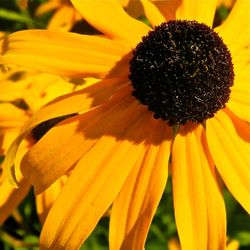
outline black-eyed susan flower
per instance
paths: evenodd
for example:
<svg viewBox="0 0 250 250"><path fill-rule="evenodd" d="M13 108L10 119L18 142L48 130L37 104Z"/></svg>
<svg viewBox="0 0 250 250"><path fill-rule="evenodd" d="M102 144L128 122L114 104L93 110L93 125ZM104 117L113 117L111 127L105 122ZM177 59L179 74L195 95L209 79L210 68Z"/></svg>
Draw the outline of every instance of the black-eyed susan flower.
<svg viewBox="0 0 250 250"><path fill-rule="evenodd" d="M106 36L98 37L61 32L31 30L12 34L5 41L2 62L19 64L64 76L94 76L102 79L97 83L89 86L78 92L58 98L40 110L28 121L20 134L10 148L5 163L13 170L15 153L21 140L39 123L55 117L75 113L79 114L53 127L22 159L21 172L34 186L37 193L44 191L59 178L67 173L69 177L47 217L41 235L41 249L77 249L90 234L106 210L112 205L110 220L110 250L143 249L150 224L166 184L169 164L172 172L175 217L182 249L226 249L226 217L224 203L218 180L221 176L226 186L246 211L250 212L249 147L249 90L249 45L250 41L249 22L250 1L238 0L226 21L216 29L211 28L216 8L216 1L176 1L179 5L170 21L161 6L146 0L142 1L145 13L153 29L127 15L117 0L71 0L75 7L89 23Z"/></svg>

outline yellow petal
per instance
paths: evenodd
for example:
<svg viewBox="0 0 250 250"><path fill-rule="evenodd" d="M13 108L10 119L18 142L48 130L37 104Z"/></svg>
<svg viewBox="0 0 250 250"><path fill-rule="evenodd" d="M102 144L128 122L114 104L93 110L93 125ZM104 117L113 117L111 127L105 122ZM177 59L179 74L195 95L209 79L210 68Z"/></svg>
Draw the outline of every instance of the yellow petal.
<svg viewBox="0 0 250 250"><path fill-rule="evenodd" d="M240 70L241 65L245 65L250 63L250 48L245 48L240 50L239 50L237 54L232 56L234 67L239 67Z"/></svg>
<svg viewBox="0 0 250 250"><path fill-rule="evenodd" d="M67 179L67 177L65 176L63 176L60 178L55 182L47 189L43 192L35 197L36 199L36 203L37 213L39 217L41 224L44 224L44 222L46 218L48 213L55 201L63 187Z"/></svg>
<svg viewBox="0 0 250 250"><path fill-rule="evenodd" d="M185 125L179 132L176 137L174 142L172 154L172 166L173 188L174 205L176 222L177 227L182 249L191 249L195 250L206 249L211 249L216 250L225 248L226 236L226 223L224 202L217 183L213 167L213 163L207 149L206 143L202 135L202 130L201 126L196 127L193 125Z"/></svg>
<svg viewBox="0 0 250 250"><path fill-rule="evenodd" d="M20 182L20 186L19 189L14 188L9 182L6 178L0 185L0 224L1 224L8 218L15 208L20 204L27 194L30 188L30 185L27 180L22 179Z"/></svg>
<svg viewBox="0 0 250 250"><path fill-rule="evenodd" d="M36 10L35 13L36 16L40 16L44 14L49 11L53 10L59 7L60 7L61 4L60 1L55 1L51 0L49 1L39 5Z"/></svg>
<svg viewBox="0 0 250 250"><path fill-rule="evenodd" d="M231 240L228 244L226 248L226 250L239 250L240 243L238 242L240 241L235 240Z"/></svg>
<svg viewBox="0 0 250 250"><path fill-rule="evenodd" d="M235 114L240 118L243 120L250 122L250 114L249 110L250 106L250 91L245 92L241 92L234 90L231 94L229 102L227 103L227 107Z"/></svg>
<svg viewBox="0 0 250 250"><path fill-rule="evenodd" d="M164 17L161 13L153 3L147 0L141 0L141 2L143 6L145 14L149 21L153 27L162 23L166 21Z"/></svg>
<svg viewBox="0 0 250 250"><path fill-rule="evenodd" d="M249 27L250 19L250 1L246 0L237 0L234 6L226 20L223 24L215 29L222 37L225 43L225 44L229 46L229 49L233 55L237 54L240 50L245 48L246 46L250 44L250 25Z"/></svg>
<svg viewBox="0 0 250 250"><path fill-rule="evenodd" d="M56 11L56 12L51 18L47 28L51 30L55 30L70 31L70 30L73 26L76 20L75 19L75 9L71 6L65 5Z"/></svg>
<svg viewBox="0 0 250 250"><path fill-rule="evenodd" d="M213 119L207 119L207 139L210 150L216 166L219 172L222 177L224 182L229 190L232 194L245 209L250 213L250 181L249 177L250 173L250 154L249 141L246 141L240 134L242 129L236 125L238 124L233 124L229 117L223 111L219 111ZM236 130L235 127L239 129L239 131ZM249 137L249 133L245 136Z"/></svg>
<svg viewBox="0 0 250 250"><path fill-rule="evenodd" d="M1 88L0 97L0 101L12 101L16 99L19 99L23 97L23 94L28 86L27 80L26 82L25 79L27 75L26 72L22 70L17 68L17 69L10 70L3 74L0 73L0 90ZM18 78L18 80L16 81L12 79Z"/></svg>
<svg viewBox="0 0 250 250"><path fill-rule="evenodd" d="M51 210L44 225L41 235L41 249L78 249L82 243L89 235L92 231L101 217L106 211L120 191L127 177L138 160L142 158L144 153L147 141L149 138L148 134L146 133L149 129L144 117L142 117L120 134L121 139L111 136L104 136L78 163L72 172L62 191ZM127 139L133 137L135 141ZM136 129L140 126L141 130Z"/></svg>
<svg viewBox="0 0 250 250"><path fill-rule="evenodd" d="M60 77L53 75L45 73L38 73L26 80L29 84L29 85L23 94L23 97L26 103L28 104L29 108L29 112L33 113L49 102L53 100L57 97L73 92L74 85L73 84L68 82Z"/></svg>
<svg viewBox="0 0 250 250"><path fill-rule="evenodd" d="M124 80L118 79L108 79L92 85L87 87L80 91L75 92L58 98L53 101L46 106L42 108L26 123L18 137L14 140L9 149L6 155L5 162L7 168L9 169L10 175L13 185L18 186L18 185L15 179L15 170L14 161L16 153L20 144L25 137L29 134L31 130L39 124L45 121L53 118L62 116L74 113L83 112L104 102L108 100L113 93L123 87Z"/></svg>
<svg viewBox="0 0 250 250"><path fill-rule="evenodd" d="M249 113L250 105L250 64L243 64L239 62L238 64L235 64L235 79L234 84L231 89L231 93L230 98L227 104L227 107L239 117L244 120L250 122L250 111ZM249 59L250 61L250 56Z"/></svg>
<svg viewBox="0 0 250 250"><path fill-rule="evenodd" d="M165 21L174 20L176 19L176 11L181 2L181 0L170 0L166 1L156 0L151 0L151 1L158 9L161 12L165 19Z"/></svg>
<svg viewBox="0 0 250 250"><path fill-rule="evenodd" d="M63 175L84 155L89 151L102 136L111 134L116 137L116 133L120 133L135 119L136 119L141 112L141 105L139 105L131 98L118 101L111 101L105 105L90 111L85 114L68 119L51 129L24 157L21 165L21 169L24 176L29 179L32 184L34 184L35 190L38 193L44 190L58 178Z"/></svg>
<svg viewBox="0 0 250 250"><path fill-rule="evenodd" d="M143 7L140 0L118 0L123 7L129 15L137 19L138 18L143 16Z"/></svg>
<svg viewBox="0 0 250 250"><path fill-rule="evenodd" d="M0 63L21 65L22 66L35 69L46 72L63 76L72 76L76 77L83 76L88 77L92 76L97 77L103 77L108 74L118 61L120 61L125 54L128 53L128 49L123 46L119 45L114 41L101 37L97 37L66 32L43 30L26 30L13 33L4 40L3 50L3 54L0 58Z"/></svg>
<svg viewBox="0 0 250 250"><path fill-rule="evenodd" d="M110 38L119 40L132 47L133 47L140 41L142 36L147 34L150 29L147 25L129 16L123 9L121 5L117 0L90 0L72 0L73 4L79 12L80 12L84 19L97 29L110 37Z"/></svg>
<svg viewBox="0 0 250 250"><path fill-rule="evenodd" d="M170 154L171 130L161 121L149 121L147 122L150 129L149 133L153 133L152 137L154 137L156 141L160 141L158 145L153 145L149 146L142 161L138 161L136 165L131 172L119 195L114 202L112 209L110 225L110 250L123 249L144 249L145 242L151 222L163 192L166 184L168 173L168 162Z"/></svg>
<svg viewBox="0 0 250 250"><path fill-rule="evenodd" d="M176 15L176 19L196 20L197 21L201 23L204 23L211 27L212 27L214 17L216 9L216 6L217 0L212 0L206 1L208 0L203 1L191 0L182 0L180 6L177 10Z"/></svg>
<svg viewBox="0 0 250 250"><path fill-rule="evenodd" d="M27 121L28 117L27 113L25 111L18 108L13 105L14 104L8 103L1 103L0 106L0 127L3 128L18 128L18 131L22 125Z"/></svg>
<svg viewBox="0 0 250 250"><path fill-rule="evenodd" d="M181 250L180 244L177 238L171 238L170 240L169 238L167 245L169 250Z"/></svg>

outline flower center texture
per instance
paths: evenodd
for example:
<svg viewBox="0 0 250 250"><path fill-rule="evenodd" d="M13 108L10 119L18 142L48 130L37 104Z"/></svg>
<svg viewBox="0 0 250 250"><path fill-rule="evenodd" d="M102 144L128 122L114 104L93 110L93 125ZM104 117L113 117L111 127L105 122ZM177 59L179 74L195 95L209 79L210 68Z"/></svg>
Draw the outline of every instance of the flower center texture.
<svg viewBox="0 0 250 250"><path fill-rule="evenodd" d="M144 36L133 52L133 56L130 62L130 73L129 78L134 89L133 94L141 103L147 105L149 110L153 112L156 119L160 118L166 121L170 126L175 125L182 125L189 121L198 123L202 123L207 119L213 117L216 112L224 107L230 96L230 88L233 84L234 78L234 74L232 61L230 53L226 46L216 32L206 25L193 21L177 20L161 24Z"/></svg>

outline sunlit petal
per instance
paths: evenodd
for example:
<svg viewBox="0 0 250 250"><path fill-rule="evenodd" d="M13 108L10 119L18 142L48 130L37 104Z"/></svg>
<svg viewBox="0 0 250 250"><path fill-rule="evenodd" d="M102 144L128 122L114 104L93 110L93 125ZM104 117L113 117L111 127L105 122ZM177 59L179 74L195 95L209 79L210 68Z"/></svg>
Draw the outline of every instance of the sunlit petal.
<svg viewBox="0 0 250 250"><path fill-rule="evenodd" d="M250 25L249 27L250 19L250 1L246 0L237 0L234 6L226 20L223 24L215 29L222 37L226 45L227 44L228 45L230 50L233 55L236 55L240 50L245 48L248 45L250 45Z"/></svg>
<svg viewBox="0 0 250 250"><path fill-rule="evenodd" d="M206 130L209 149L210 150L216 166L226 185L229 190L243 207L250 213L250 178L249 180L250 172L250 146L249 141L243 140L245 139L238 135L242 131L237 131L229 117L223 111L219 111L216 115L214 119L207 120L207 130Z"/></svg>
<svg viewBox="0 0 250 250"><path fill-rule="evenodd" d="M204 249L224 249L226 238L226 223L224 202L217 183L213 167L214 165L207 149L205 140L202 137L202 129L200 126L196 128L192 125L185 125L185 127L179 131L175 139L173 147L172 160L173 191L176 222L181 244L183 249L191 249L195 250Z"/></svg>
<svg viewBox="0 0 250 250"><path fill-rule="evenodd" d="M204 23L211 27L213 23L214 15L216 10L216 6L217 0L202 1L190 0L182 0L180 6L177 10L176 15L176 19L178 19L195 20L201 23Z"/></svg>
<svg viewBox="0 0 250 250"><path fill-rule="evenodd" d="M155 212L166 184L168 172L168 162L170 153L171 131L163 122L153 122L149 120L148 124L153 132L152 136L157 140L164 140L158 145L149 146L142 161L138 162L131 172L128 178L116 200L114 202L112 209L110 227L110 250L121 249L143 249L148 232L149 227L153 216Z"/></svg>
<svg viewBox="0 0 250 250"><path fill-rule="evenodd" d="M121 5L117 0L90 0L71 0L73 4L83 17L87 21L96 28L113 39L119 40L133 47L140 41L142 36L147 34L150 29L147 25L129 16L123 9Z"/></svg>
<svg viewBox="0 0 250 250"><path fill-rule="evenodd" d="M101 37L95 37L86 35L82 35L74 33L54 31L44 30L26 30L13 33L4 40L2 56L0 58L0 62L6 64L15 64L62 76L72 76L77 77L84 76L88 77L92 76L101 78L109 74L111 70L122 57L129 52L128 48L117 44L115 41Z"/></svg>

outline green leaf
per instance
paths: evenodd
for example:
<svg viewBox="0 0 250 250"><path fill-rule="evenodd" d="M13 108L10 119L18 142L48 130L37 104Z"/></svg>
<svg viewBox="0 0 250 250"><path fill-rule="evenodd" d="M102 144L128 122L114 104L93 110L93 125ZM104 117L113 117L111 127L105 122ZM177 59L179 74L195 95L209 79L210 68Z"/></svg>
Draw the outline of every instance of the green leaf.
<svg viewBox="0 0 250 250"><path fill-rule="evenodd" d="M11 11L4 9L0 9L0 18L1 18L14 21L20 22L28 24L33 24L33 20L32 19L27 17L28 16L23 16L23 15L17 12Z"/></svg>

